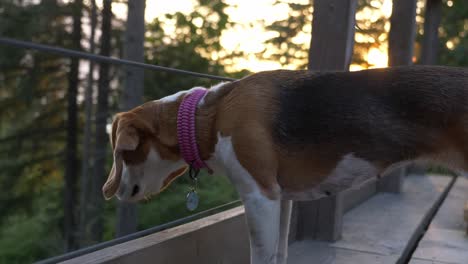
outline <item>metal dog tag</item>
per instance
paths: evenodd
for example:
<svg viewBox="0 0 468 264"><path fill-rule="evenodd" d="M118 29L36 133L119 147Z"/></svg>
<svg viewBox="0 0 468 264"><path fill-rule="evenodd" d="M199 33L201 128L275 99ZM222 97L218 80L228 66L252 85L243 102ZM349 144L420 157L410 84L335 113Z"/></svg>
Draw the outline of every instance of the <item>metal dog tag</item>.
<svg viewBox="0 0 468 264"><path fill-rule="evenodd" d="M198 207L199 199L198 195L194 189L193 189L187 194L186 199L186 206L188 210L193 211Z"/></svg>

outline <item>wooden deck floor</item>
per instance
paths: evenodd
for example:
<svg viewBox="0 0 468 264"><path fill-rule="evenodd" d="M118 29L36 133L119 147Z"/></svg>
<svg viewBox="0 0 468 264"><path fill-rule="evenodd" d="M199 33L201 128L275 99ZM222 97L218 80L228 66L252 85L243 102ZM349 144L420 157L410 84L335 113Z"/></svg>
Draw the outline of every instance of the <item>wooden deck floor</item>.
<svg viewBox="0 0 468 264"><path fill-rule="evenodd" d="M460 264L468 264L468 237L465 233L465 226L463 212L462 208L468 197L468 180L459 176L441 207L432 221L427 231L424 235L413 255L410 264L428 264L432 263L437 264L453 263Z"/></svg>
<svg viewBox="0 0 468 264"><path fill-rule="evenodd" d="M463 204L468 194L468 180L459 177L451 189L452 177L431 175L427 176L410 175L405 179L403 194L379 193L345 215L342 240L332 243L309 241L296 242L290 246L290 255L288 263L295 264L309 263L332 264L352 264L409 263L413 264L444 263L468 264L468 237L464 235L463 210ZM431 227L424 233L426 227L432 219ZM441 202L442 204L435 217L433 217ZM421 234L424 236L418 245Z"/></svg>

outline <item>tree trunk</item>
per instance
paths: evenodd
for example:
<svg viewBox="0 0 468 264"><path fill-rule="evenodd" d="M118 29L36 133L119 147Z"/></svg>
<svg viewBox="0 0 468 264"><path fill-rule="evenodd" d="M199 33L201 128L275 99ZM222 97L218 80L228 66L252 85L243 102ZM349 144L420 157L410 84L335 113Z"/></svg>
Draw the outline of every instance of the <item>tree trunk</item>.
<svg viewBox="0 0 468 264"><path fill-rule="evenodd" d="M65 250L71 251L77 248L76 234L76 230L77 186L78 176L77 143L77 93L79 81L79 58L71 58L70 71L68 77L68 88L67 99L68 103L67 110L67 130L66 153L66 165L64 187L64 228ZM74 50L81 50L81 17L83 0L75 0L72 6L73 29L72 30L72 45Z"/></svg>
<svg viewBox="0 0 468 264"><path fill-rule="evenodd" d="M128 1L128 11L127 24L125 36L125 45L124 58L133 61L144 62L144 52L145 22L144 18L145 10L145 0L136 0L132 1ZM143 92L144 72L143 68L129 67L125 67L125 85L122 97L121 106L122 111L126 111L137 106L142 103ZM117 214L117 228L116 233L117 237L126 235L135 232L137 229L137 205L123 202L119 202Z"/></svg>
<svg viewBox="0 0 468 264"><path fill-rule="evenodd" d="M90 223L89 204L89 198L91 186L90 187L91 173L89 164L92 155L91 152L92 122L92 114L93 104L92 100L94 79L93 80L94 66L94 62L89 60L89 70L87 78L87 85L85 91L85 99L84 103L85 113L85 123L83 139L83 147L82 168L80 200L81 209L80 220L80 246L83 247L88 245L89 235L88 228ZM90 27L89 52L91 53L95 53L95 35L97 23L97 9L95 0L91 0L91 12L90 17L91 23Z"/></svg>
<svg viewBox="0 0 468 264"><path fill-rule="evenodd" d="M425 17L424 28L424 33L422 46L421 63L422 64L430 65L437 64L438 50L438 29L440 22L441 18L441 14L442 0L427 0L426 3Z"/></svg>
<svg viewBox="0 0 468 264"><path fill-rule="evenodd" d="M101 63L99 69L97 108L95 119L95 148L94 153L95 157L94 170L94 174L91 181L90 207L91 205L90 217L92 217L90 227L90 236L92 242L101 242L103 231L103 222L102 215L104 199L101 190L106 177L106 155L109 138L106 132L107 120L109 114L108 107L109 86L110 82L109 71L110 65L105 63ZM100 55L105 56L110 56L111 44L111 23L112 15L111 4L112 0L104 0L103 3L102 15Z"/></svg>
<svg viewBox="0 0 468 264"><path fill-rule="evenodd" d="M389 34L389 50L388 54L389 58L389 66L406 65L412 64L413 51L415 38L415 26L416 4L416 0L393 0L393 6L391 20L390 18L391 28Z"/></svg>

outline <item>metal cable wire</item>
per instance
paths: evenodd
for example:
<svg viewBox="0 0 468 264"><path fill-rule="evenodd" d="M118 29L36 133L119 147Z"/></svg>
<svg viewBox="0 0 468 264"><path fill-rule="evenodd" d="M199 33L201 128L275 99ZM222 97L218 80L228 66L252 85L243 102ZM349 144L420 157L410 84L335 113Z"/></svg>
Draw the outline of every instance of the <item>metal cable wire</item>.
<svg viewBox="0 0 468 264"><path fill-rule="evenodd" d="M147 64L139 62L134 61L103 56L64 48L24 41L14 39L0 36L0 44L12 46L17 47L21 47L27 49L32 49L66 56L90 60L102 63L107 63L111 64L133 66L151 70L169 72L179 74L183 74L201 78L206 78L215 80L228 81L234 81L237 79L226 77L194 72L173 68L156 65Z"/></svg>

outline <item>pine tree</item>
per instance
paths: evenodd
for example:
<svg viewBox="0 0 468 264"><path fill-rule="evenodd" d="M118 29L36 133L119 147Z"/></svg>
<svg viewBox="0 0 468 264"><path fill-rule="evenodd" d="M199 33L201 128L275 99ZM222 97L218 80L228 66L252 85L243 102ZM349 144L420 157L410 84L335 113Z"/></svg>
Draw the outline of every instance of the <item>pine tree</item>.
<svg viewBox="0 0 468 264"><path fill-rule="evenodd" d="M90 210L91 223L89 228L91 241L98 242L102 241L103 229L103 216L102 214L104 201L101 190L106 176L106 162L108 142L108 138L106 130L109 114L109 96L110 74L110 64L101 63L99 67L98 95L97 102L97 109L95 119L95 148L94 153L95 157L94 174L91 183L91 189L89 202L91 207ZM111 8L112 0L104 0L103 4L102 15L100 47L100 55L105 56L110 56L111 52L111 32L112 10Z"/></svg>
<svg viewBox="0 0 468 264"><path fill-rule="evenodd" d="M78 190L77 186L78 182L78 165L77 150L78 128L78 109L77 100L79 80L79 60L76 58L72 58L68 75L67 106L67 123L66 128L67 132L66 149L66 162L64 186L64 234L66 251L72 251L78 247L76 238L77 220ZM72 6L72 12L73 26L71 39L74 50L81 50L81 23L83 4L83 0L75 0Z"/></svg>

